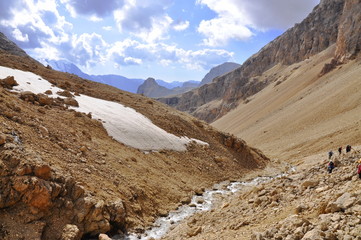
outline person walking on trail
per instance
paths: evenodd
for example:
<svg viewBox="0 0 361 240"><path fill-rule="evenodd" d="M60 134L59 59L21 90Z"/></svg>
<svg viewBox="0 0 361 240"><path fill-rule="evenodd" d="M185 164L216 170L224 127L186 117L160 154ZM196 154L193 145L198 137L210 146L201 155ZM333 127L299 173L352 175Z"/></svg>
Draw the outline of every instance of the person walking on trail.
<svg viewBox="0 0 361 240"><path fill-rule="evenodd" d="M351 151L351 147L352 146L348 145L346 147L346 153L350 152Z"/></svg>
<svg viewBox="0 0 361 240"><path fill-rule="evenodd" d="M361 157L358 161L357 172L360 180L361 178Z"/></svg>
<svg viewBox="0 0 361 240"><path fill-rule="evenodd" d="M342 146L338 148L339 155L341 155L342 151Z"/></svg>
<svg viewBox="0 0 361 240"><path fill-rule="evenodd" d="M328 168L328 172L331 173L332 173L332 172L335 167L334 163L332 162L334 161L329 161Z"/></svg>
<svg viewBox="0 0 361 240"><path fill-rule="evenodd" d="M333 154L334 153L330 150L328 154L330 160L332 158Z"/></svg>

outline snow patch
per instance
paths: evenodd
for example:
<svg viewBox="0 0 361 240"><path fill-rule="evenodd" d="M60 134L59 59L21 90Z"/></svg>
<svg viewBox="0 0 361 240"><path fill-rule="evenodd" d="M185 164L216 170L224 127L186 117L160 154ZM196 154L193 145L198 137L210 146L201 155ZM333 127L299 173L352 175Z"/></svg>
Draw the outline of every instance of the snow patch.
<svg viewBox="0 0 361 240"><path fill-rule="evenodd" d="M91 112L93 117L101 120L109 135L118 141L134 148L147 151L168 150L183 151L187 151L187 144L194 143L208 146L208 144L199 140L186 137L179 137L169 133L152 123L150 119L139 113L135 110L118 103L91 97L85 95L75 96L79 104L79 108L71 107L77 111L87 113ZM0 67L0 78L4 78L8 76L14 76L15 80L18 82L19 86L14 87L14 90L19 92L26 91L30 91L36 94L50 90L57 96L56 92L64 90L53 86L48 81L33 73L4 67Z"/></svg>

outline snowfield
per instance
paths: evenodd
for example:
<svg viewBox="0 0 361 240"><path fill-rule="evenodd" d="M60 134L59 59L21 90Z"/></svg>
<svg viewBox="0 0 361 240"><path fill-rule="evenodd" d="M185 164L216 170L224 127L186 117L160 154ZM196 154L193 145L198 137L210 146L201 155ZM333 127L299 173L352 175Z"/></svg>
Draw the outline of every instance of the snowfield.
<svg viewBox="0 0 361 240"><path fill-rule="evenodd" d="M196 142L197 144L208 145L208 144L199 140L186 137L178 137L169 133L152 123L150 119L139 113L133 109L118 103L91 97L85 95L75 96L79 104L79 108L73 107L76 111L87 113L91 112L93 118L101 120L109 135L120 142L131 147L146 151L158 150L167 149L165 150L187 151L187 145L192 142ZM62 97L55 93L64 89L53 86L48 81L37 75L32 73L0 66L0 78L4 78L8 76L13 76L19 85L13 88L16 92L30 91L36 94L43 93L47 90L53 91L53 97Z"/></svg>

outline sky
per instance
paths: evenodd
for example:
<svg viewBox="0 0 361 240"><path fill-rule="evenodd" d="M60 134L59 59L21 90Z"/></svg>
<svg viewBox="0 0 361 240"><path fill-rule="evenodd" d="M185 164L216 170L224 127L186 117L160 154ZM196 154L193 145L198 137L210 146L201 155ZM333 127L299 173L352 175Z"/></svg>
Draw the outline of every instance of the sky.
<svg viewBox="0 0 361 240"><path fill-rule="evenodd" d="M169 82L176 81L201 80L211 68L228 61L241 64L249 57L289 28L302 21L320 1L317 0L154 0L0 0L0 31L22 48L35 59L66 60L73 63L86 73L99 75L106 74L116 74L131 78L146 78L151 77Z"/></svg>

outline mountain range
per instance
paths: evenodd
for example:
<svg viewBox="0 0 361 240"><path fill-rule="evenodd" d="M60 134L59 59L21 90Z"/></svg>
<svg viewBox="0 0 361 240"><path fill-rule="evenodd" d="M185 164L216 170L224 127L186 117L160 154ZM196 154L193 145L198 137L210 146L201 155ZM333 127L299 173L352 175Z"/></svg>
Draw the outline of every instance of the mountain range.
<svg viewBox="0 0 361 240"><path fill-rule="evenodd" d="M42 59L41 62L45 65L49 65L55 70L74 74L83 78L102 83L130 92L142 94L149 97L163 97L183 93L212 81L214 78L224 74L240 66L239 64L228 62L224 63L213 68L204 77L201 82L195 80L191 80L183 82L178 81L168 82L159 79L155 80L155 84L148 84L142 79L132 79L119 75L112 74L104 75L90 75L85 73L74 64L66 60L54 60ZM150 87L150 89L146 89L146 85Z"/></svg>

